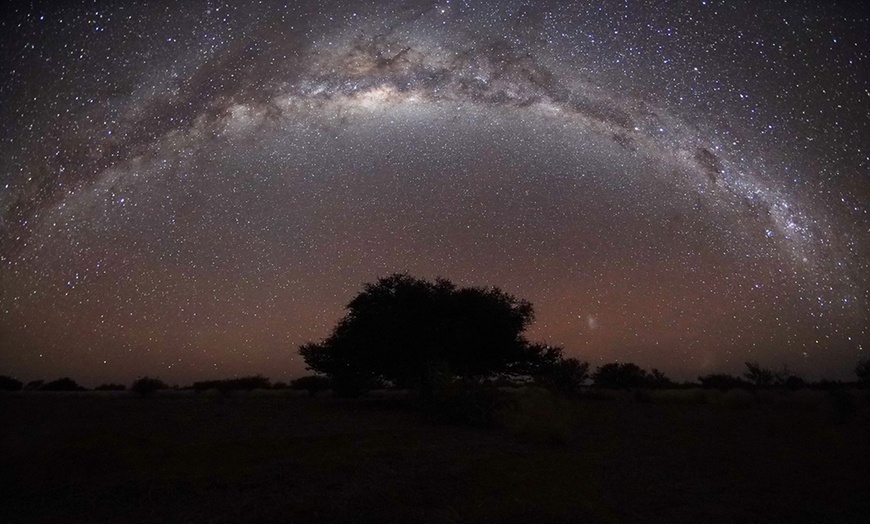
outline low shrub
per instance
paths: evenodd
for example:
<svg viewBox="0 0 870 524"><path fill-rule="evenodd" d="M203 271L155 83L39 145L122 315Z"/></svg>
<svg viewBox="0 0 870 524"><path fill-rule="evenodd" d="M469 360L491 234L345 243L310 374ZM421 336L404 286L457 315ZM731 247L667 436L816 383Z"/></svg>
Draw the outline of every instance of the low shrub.
<svg viewBox="0 0 870 524"><path fill-rule="evenodd" d="M21 390L24 385L22 382L15 379L11 377L5 376L0 376L0 391L17 391Z"/></svg>
<svg viewBox="0 0 870 524"><path fill-rule="evenodd" d="M536 377L536 382L542 386L556 393L566 396L574 395L578 393L589 376L589 363L581 361L575 358L567 358L559 360L547 367L547 369Z"/></svg>
<svg viewBox="0 0 870 524"><path fill-rule="evenodd" d="M806 387L807 385L806 381L800 377L795 375L787 376L782 383L784 387L791 391L796 391Z"/></svg>
<svg viewBox="0 0 870 524"><path fill-rule="evenodd" d="M102 384L93 389L96 391L124 391L128 388L122 384Z"/></svg>
<svg viewBox="0 0 870 524"><path fill-rule="evenodd" d="M320 375L308 375L292 380L290 384L290 388L296 390L307 391L310 396L315 396L320 392L331 388L331 381L328 377Z"/></svg>
<svg viewBox="0 0 870 524"><path fill-rule="evenodd" d="M159 390L168 389L168 387L164 382L159 379L150 377L142 377L135 380L129 389L140 396L148 396Z"/></svg>
<svg viewBox="0 0 870 524"><path fill-rule="evenodd" d="M40 391L86 391L87 389L77 384L75 381L68 377L64 377L42 385L39 388Z"/></svg>

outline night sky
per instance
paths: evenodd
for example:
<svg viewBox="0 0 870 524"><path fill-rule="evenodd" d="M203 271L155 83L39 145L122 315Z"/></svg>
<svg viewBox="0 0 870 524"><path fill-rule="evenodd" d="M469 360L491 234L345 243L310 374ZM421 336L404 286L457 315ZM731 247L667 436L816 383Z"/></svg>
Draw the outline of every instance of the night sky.
<svg viewBox="0 0 870 524"><path fill-rule="evenodd" d="M6 11L0 29L0 372L26 380L69 375L85 385L156 375L172 384L258 373L281 381L306 373L296 346L325 337L362 284L401 270L426 279L442 275L460 285L495 285L535 304L536 320L528 338L563 345L567 354L592 362L631 361L685 380L710 372L741 372L747 359L778 369L785 364L807 378L850 378L856 362L870 355L870 19L857 2L534 2L445 0L438 2L57 2Z"/></svg>

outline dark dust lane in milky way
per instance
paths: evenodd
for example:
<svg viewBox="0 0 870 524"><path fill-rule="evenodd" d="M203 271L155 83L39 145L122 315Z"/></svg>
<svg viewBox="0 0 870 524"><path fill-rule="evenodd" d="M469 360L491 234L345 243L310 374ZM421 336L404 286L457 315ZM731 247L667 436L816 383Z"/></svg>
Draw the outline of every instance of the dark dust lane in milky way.
<svg viewBox="0 0 870 524"><path fill-rule="evenodd" d="M201 2L132 4L68 2L16 9L0 23L4 77L0 83L0 354L3 370L27 379L70 373L86 383L154 374L176 381L261 373L277 379L304 372L295 346L324 336L362 284L398 270L424 277L443 276L461 284L495 285L535 303L537 319L529 338L565 345L567 354L599 363L618 359L661 368L679 378L738 370L747 359L794 369L811 377L848 378L856 360L867 357L869 235L868 16L846 4L693 1L653 5L619 2L444 2L278 2L259 5Z"/></svg>

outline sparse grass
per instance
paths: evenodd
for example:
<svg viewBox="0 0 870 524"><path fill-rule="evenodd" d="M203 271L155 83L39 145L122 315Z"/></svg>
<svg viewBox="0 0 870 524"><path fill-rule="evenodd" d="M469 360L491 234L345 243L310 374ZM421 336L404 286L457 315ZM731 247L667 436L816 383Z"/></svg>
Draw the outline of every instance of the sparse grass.
<svg viewBox="0 0 870 524"><path fill-rule="evenodd" d="M574 403L568 399L554 395L544 388L530 387L514 394L509 403L500 410L496 417L499 424L510 432L537 443L548 444L563 444L568 442L574 434L575 426L578 422Z"/></svg>
<svg viewBox="0 0 870 524"><path fill-rule="evenodd" d="M567 400L534 390L523 392L501 428L484 429L433 422L406 407L408 398L371 398L354 400L296 398L284 391L245 392L220 399L185 391L162 391L146 399L126 392L70 393L18 393L0 396L0 488L4 494L0 522L479 522L864 522L870 511L870 458L865 450L870 438L870 403L865 392L847 392L851 399L849 416L837 420L836 401L825 391L766 397L754 402L714 400L720 392L706 392L701 403L691 390L679 395L650 391L650 402L636 403L630 395L616 395L620 400Z"/></svg>

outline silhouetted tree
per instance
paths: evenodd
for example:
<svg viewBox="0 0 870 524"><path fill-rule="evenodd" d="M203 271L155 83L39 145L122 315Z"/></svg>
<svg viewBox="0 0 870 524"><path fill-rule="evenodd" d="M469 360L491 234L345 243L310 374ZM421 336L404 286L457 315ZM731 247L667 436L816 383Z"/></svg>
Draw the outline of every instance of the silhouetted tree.
<svg viewBox="0 0 870 524"><path fill-rule="evenodd" d="M127 389L126 385L120 384L113 384L102 384L93 389L96 391L124 391Z"/></svg>
<svg viewBox="0 0 870 524"><path fill-rule="evenodd" d="M773 372L773 384L778 387L783 387L792 390L796 390L806 386L805 380L789 369L788 365L783 365L782 370Z"/></svg>
<svg viewBox="0 0 870 524"><path fill-rule="evenodd" d="M709 375L699 377L698 379L702 387L711 389L726 390L738 388L747 388L751 385L749 383L737 377L727 374L707 374Z"/></svg>
<svg viewBox="0 0 870 524"><path fill-rule="evenodd" d="M11 377L5 376L0 376L0 391L17 391L21 390L24 384L20 381Z"/></svg>
<svg viewBox="0 0 870 524"><path fill-rule="evenodd" d="M654 388L669 388L674 386L674 382L669 378L662 372L656 368L652 368L650 372L647 376L647 386Z"/></svg>
<svg viewBox="0 0 870 524"><path fill-rule="evenodd" d="M535 377L539 377L555 371L564 359L562 347L539 343L526 343L524 348L520 350L518 359L507 367L500 375L506 378L526 377L530 376Z"/></svg>
<svg viewBox="0 0 870 524"><path fill-rule="evenodd" d="M86 391L87 389L77 384L75 381L68 377L64 377L42 385L39 389L42 391Z"/></svg>
<svg viewBox="0 0 870 524"><path fill-rule="evenodd" d="M521 372L533 367L530 360L542 355L521 336L533 319L533 306L496 288L459 288L444 278L431 282L402 274L394 274L366 286L346 307L347 312L324 341L302 345L299 350L309 369L330 377L335 390L350 394L370 388L373 383L389 381L398 387L420 389L424 394L433 391L439 375L468 378L480 378L502 373Z"/></svg>
<svg viewBox="0 0 870 524"><path fill-rule="evenodd" d="M592 376L593 384L597 387L613 389L627 389L647 386L648 380L648 376L647 372L635 364L631 363L623 363L613 362L598 367Z"/></svg>
<svg viewBox="0 0 870 524"><path fill-rule="evenodd" d="M168 385L159 379L145 376L147 377L140 377L132 383L130 390L140 395L145 396L149 395L159 390L168 389Z"/></svg>
<svg viewBox="0 0 870 524"><path fill-rule="evenodd" d="M291 380L290 387L295 390L303 390L308 391L311 396L315 396L318 392L329 389L331 386L331 382L328 377L320 375L310 375Z"/></svg>
<svg viewBox="0 0 870 524"><path fill-rule="evenodd" d="M544 354L542 360L537 363L535 377L536 381L543 386L551 390L562 394L569 395L577 393L589 377L589 363L575 358L562 358L561 348L548 348L550 354Z"/></svg>
<svg viewBox="0 0 870 524"><path fill-rule="evenodd" d="M42 380L34 380L29 382L28 382L24 388L25 391L32 391L39 390L45 382Z"/></svg>
<svg viewBox="0 0 870 524"><path fill-rule="evenodd" d="M859 361L855 368L855 372L861 384L866 387L870 387L870 359Z"/></svg>
<svg viewBox="0 0 870 524"><path fill-rule="evenodd" d="M770 369L761 367L757 362L744 362L747 369L744 373L744 376L748 382L757 387L764 387L773 385L776 374Z"/></svg>

